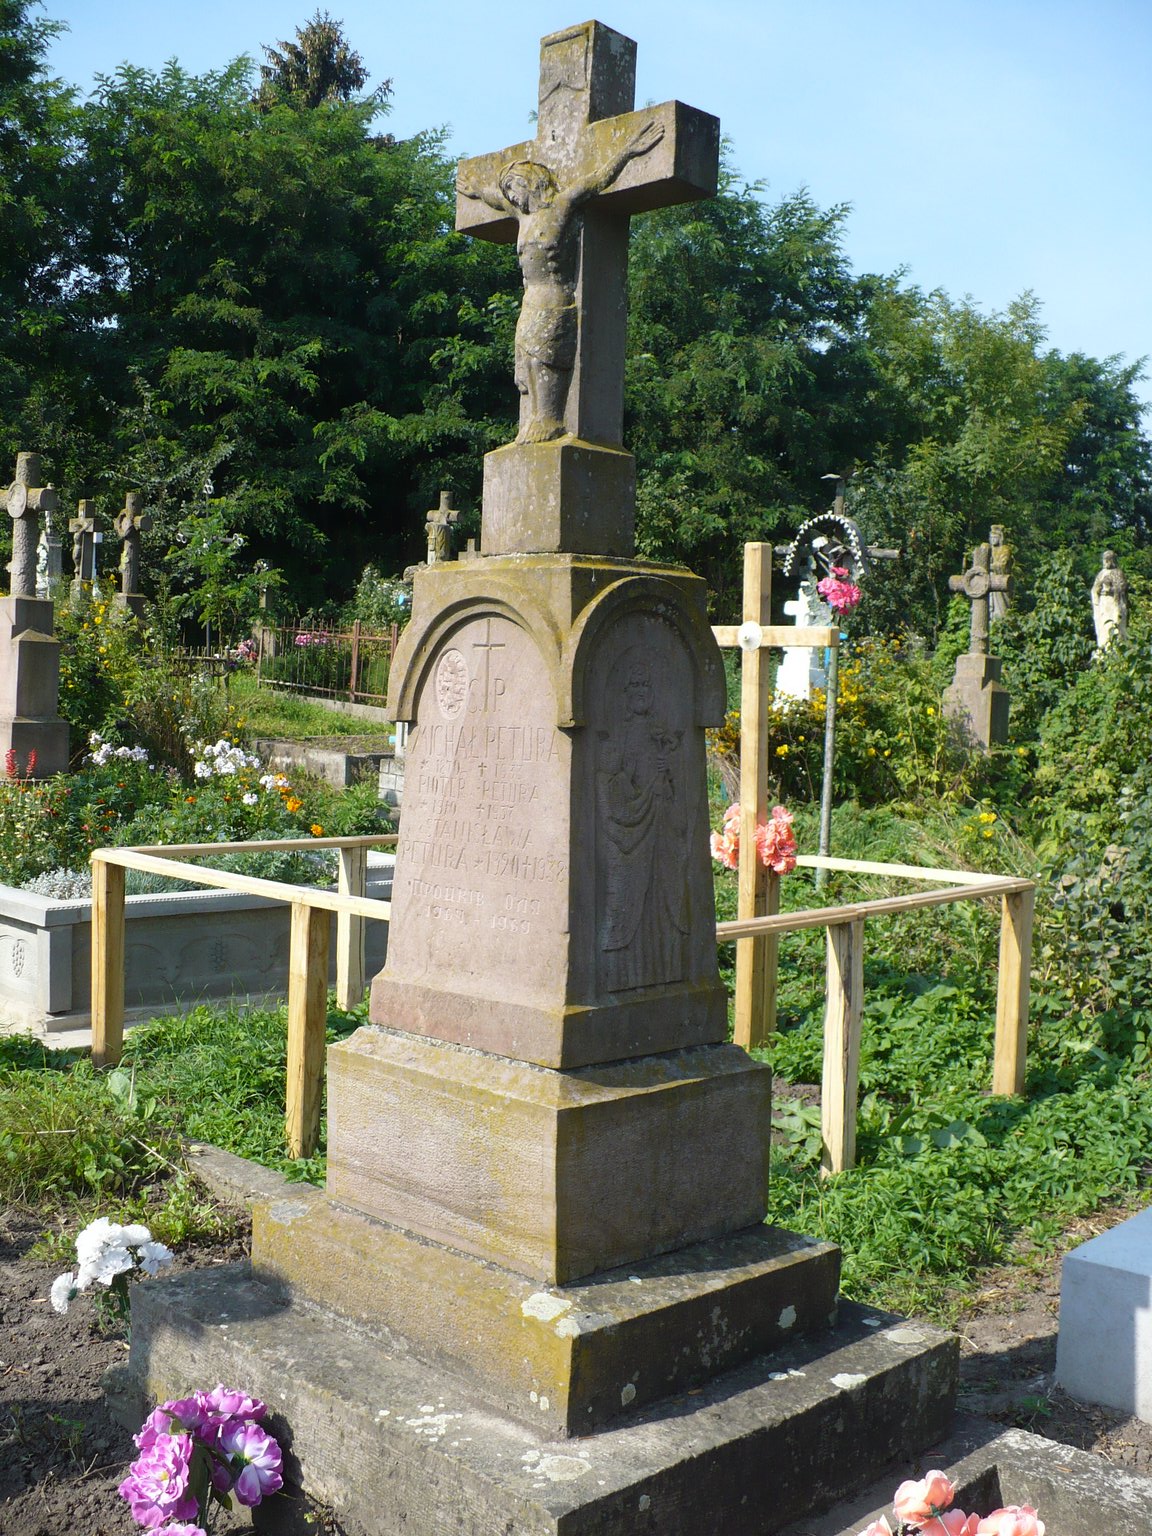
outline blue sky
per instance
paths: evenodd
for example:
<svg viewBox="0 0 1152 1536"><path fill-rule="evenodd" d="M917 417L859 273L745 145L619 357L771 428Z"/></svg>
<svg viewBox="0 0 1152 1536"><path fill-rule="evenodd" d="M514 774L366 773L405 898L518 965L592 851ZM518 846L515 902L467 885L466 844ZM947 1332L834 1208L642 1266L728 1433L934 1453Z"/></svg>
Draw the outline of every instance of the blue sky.
<svg viewBox="0 0 1152 1536"><path fill-rule="evenodd" d="M326 0L376 81L394 80L390 129L399 135L444 125L458 154L497 149L530 133L540 35L594 15L638 42L638 103L678 98L718 114L740 172L776 198L805 185L820 205L852 204L844 247L856 271L907 271L907 280L998 311L1027 289L1041 298L1050 344L1062 351L1135 359L1152 353L1152 0L695 0L614 0L588 13L548 0L428 0L403 6L372 0ZM51 53L54 70L83 89L124 61L155 68L172 56L193 73L205 71L293 34L317 9L317 0L159 0L47 0L46 14L70 25ZM1138 387L1152 412L1152 378Z"/></svg>

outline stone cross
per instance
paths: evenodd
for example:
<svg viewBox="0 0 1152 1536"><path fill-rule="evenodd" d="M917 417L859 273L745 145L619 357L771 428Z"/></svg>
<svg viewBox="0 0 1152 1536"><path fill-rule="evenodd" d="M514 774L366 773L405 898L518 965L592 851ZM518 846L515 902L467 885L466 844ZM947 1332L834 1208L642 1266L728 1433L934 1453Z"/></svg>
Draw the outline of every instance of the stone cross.
<svg viewBox="0 0 1152 1536"><path fill-rule="evenodd" d="M427 536L427 564L432 565L438 562L450 560L452 556L452 532L459 517L459 511L451 506L452 495L451 491L443 490L440 494L439 508L429 510L426 516Z"/></svg>
<svg viewBox="0 0 1152 1536"><path fill-rule="evenodd" d="M15 479L6 492L6 505L9 516L13 519L13 550L9 570L11 574L11 595L15 597L34 597L36 593L38 526L38 513L48 515L57 508L57 495L51 485L40 486L41 463L39 455L34 453L18 453Z"/></svg>
<svg viewBox="0 0 1152 1536"><path fill-rule="evenodd" d="M542 39L536 139L459 163L456 229L498 242L515 242L524 280L524 298L516 335L516 382L522 396L518 443L539 443L569 435L613 448L622 440L628 229L630 215L715 194L720 123L716 118L675 101L633 112L636 43L597 22L588 22Z"/></svg>
<svg viewBox="0 0 1152 1536"><path fill-rule="evenodd" d="M78 503L77 516L70 520L68 526L73 536L73 593L79 593L85 580L95 581L95 529L94 502L81 499Z"/></svg>
<svg viewBox="0 0 1152 1536"><path fill-rule="evenodd" d="M144 510L142 493L135 491L126 493L124 508L116 515L115 530L122 543L120 567L122 579L122 596L126 598L139 594L141 535L152 527L152 517Z"/></svg>
<svg viewBox="0 0 1152 1536"><path fill-rule="evenodd" d="M949 590L964 595L971 603L971 633L969 654L986 656L989 652L989 597L991 593L1009 593L1012 577L992 570L992 550L989 542L978 544L973 552L972 566L958 575L949 578Z"/></svg>

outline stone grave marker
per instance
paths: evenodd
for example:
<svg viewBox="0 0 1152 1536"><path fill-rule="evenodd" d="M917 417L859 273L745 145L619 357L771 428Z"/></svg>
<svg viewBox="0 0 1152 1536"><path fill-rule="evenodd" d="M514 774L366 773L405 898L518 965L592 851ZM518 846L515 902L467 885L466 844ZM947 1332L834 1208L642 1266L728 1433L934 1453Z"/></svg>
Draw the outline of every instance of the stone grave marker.
<svg viewBox="0 0 1152 1536"><path fill-rule="evenodd" d="M152 527L152 517L144 510L142 493L133 491L126 493L125 504L116 517L115 526L116 532L123 544L120 564L121 590L115 597L115 605L128 609L137 617L143 617L145 599L139 589L140 583L141 550L142 534Z"/></svg>
<svg viewBox="0 0 1152 1536"><path fill-rule="evenodd" d="M73 570L72 593L74 598L82 594L84 583L96 584L96 533L95 502L85 499L78 501L77 515L69 521L68 527L73 536L72 553Z"/></svg>
<svg viewBox="0 0 1152 1536"><path fill-rule="evenodd" d="M576 308L574 352L517 358L525 402L518 442L489 456L480 558L432 563L414 575L413 615L393 662L390 705L410 732L387 961L371 987L370 1024L328 1051L328 1177L324 1192L301 1187L254 1210L253 1277L205 1275L140 1288L133 1304L133 1370L152 1396L220 1372L267 1396L288 1421L307 1487L362 1530L594 1536L636 1530L766 1532L851 1483L898 1448L930 1444L949 1416L956 1353L944 1335L836 1308L838 1250L765 1226L771 1073L727 1041L726 998L717 968L703 732L724 715L724 670L707 622L704 583L682 569L634 560L630 471L618 443L627 213L715 188L717 122L677 104L630 113L635 44L595 22L544 38L537 142L462 167L462 185L508 188L507 233L533 214L534 188L581 189L562 229L520 230L521 241L585 242L583 276L560 296ZM571 334L571 317L542 316L535 255L527 263L519 352ZM492 233L462 192L461 224ZM613 217L579 211L621 189ZM572 375L527 377L536 366Z"/></svg>
<svg viewBox="0 0 1152 1536"><path fill-rule="evenodd" d="M957 658L953 681L944 692L943 701L946 714L955 721L968 740L984 749L1004 743L1008 735L1009 693L1000 681L1002 661L989 653L990 594L1010 592L1011 577L992 570L992 549L990 543L980 543L973 552L972 565L960 574L949 578L950 589L965 596L971 604L970 650Z"/></svg>
<svg viewBox="0 0 1152 1536"><path fill-rule="evenodd" d="M13 521L13 546L10 595L0 602L0 757L14 749L18 772L45 778L68 767L68 725L58 714L60 647L55 637L52 599L36 595L37 574L38 516L55 512L58 503L55 489L41 484L41 462L38 453L19 453L14 480L5 492L6 509Z"/></svg>
<svg viewBox="0 0 1152 1536"><path fill-rule="evenodd" d="M430 565L451 559L453 555L453 533L460 514L458 510L452 507L452 492L443 489L440 494L439 506L426 514L427 541L427 552L426 563Z"/></svg>
<svg viewBox="0 0 1152 1536"><path fill-rule="evenodd" d="M54 500L43 507L43 524L37 545L36 574L36 597L54 599L59 591L63 576L62 555L62 542L56 530L56 515L58 511L58 501Z"/></svg>

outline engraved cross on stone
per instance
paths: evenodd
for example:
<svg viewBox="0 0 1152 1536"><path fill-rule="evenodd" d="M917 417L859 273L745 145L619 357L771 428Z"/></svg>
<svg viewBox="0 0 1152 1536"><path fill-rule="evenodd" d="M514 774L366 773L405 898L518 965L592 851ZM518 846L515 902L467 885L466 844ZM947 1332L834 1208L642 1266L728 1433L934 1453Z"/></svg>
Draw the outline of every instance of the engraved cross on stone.
<svg viewBox="0 0 1152 1536"><path fill-rule="evenodd" d="M960 574L949 578L949 590L962 594L971 602L971 633L969 654L984 655L989 654L989 594L995 592L1008 593L1011 589L1012 577L991 571L991 545L985 542L978 545L973 552L973 565Z"/></svg>
<svg viewBox="0 0 1152 1536"><path fill-rule="evenodd" d="M485 710L489 709L491 684L494 680L497 685L497 695L503 691L500 678L493 679L491 669L493 659L492 652L497 649L505 649L505 643L493 640L491 636L491 618L485 617L485 626L484 639L471 642L473 650L481 652L483 659L483 698L480 708Z"/></svg>
<svg viewBox="0 0 1152 1536"><path fill-rule="evenodd" d="M34 597L36 593L36 577L38 526L38 514L56 511L57 495L52 486L40 486L41 460L37 453L20 453L17 457L15 481L7 488L5 499L7 511L13 521L13 550L9 568L11 575L11 595L15 597Z"/></svg>
<svg viewBox="0 0 1152 1536"><path fill-rule="evenodd" d="M714 195L717 183L719 119L675 101L633 112L636 44L596 21L559 31L542 39L537 134L535 140L459 163L456 229L497 242L516 242L526 288L516 342L516 383L522 394L519 442L541 442L567 435L612 448L621 444L627 293L627 243L629 215Z"/></svg>

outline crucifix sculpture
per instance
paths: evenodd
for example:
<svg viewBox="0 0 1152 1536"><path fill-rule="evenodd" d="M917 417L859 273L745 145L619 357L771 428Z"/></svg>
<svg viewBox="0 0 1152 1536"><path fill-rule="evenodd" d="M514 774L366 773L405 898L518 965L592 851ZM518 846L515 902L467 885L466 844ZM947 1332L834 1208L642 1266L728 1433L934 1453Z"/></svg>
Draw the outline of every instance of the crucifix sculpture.
<svg viewBox="0 0 1152 1536"><path fill-rule="evenodd" d="M616 448L622 437L628 225L631 214L711 196L716 188L719 127L717 118L675 102L634 112L635 43L595 21L549 35L542 40L536 140L460 162L457 185L457 229L497 242L515 242L526 289L516 335L516 382L522 396L518 444L542 443L567 436Z"/></svg>

